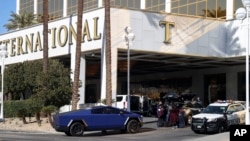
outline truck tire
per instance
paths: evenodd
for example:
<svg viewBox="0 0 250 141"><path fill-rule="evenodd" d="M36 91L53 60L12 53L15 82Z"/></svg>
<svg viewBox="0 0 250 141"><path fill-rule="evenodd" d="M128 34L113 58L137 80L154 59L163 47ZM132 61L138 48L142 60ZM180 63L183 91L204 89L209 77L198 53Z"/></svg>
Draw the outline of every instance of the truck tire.
<svg viewBox="0 0 250 141"><path fill-rule="evenodd" d="M127 125L127 131L130 133L135 133L139 132L140 128L141 128L139 122L136 120L130 120Z"/></svg>
<svg viewBox="0 0 250 141"><path fill-rule="evenodd" d="M78 122L74 122L70 127L70 131L69 131L72 136L82 136L84 132L84 125L82 123Z"/></svg>

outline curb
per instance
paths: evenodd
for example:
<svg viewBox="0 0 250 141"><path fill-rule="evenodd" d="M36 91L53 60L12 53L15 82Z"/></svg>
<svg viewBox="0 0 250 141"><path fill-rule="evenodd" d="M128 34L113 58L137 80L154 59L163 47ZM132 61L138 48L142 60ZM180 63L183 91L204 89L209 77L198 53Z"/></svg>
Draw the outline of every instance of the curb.
<svg viewBox="0 0 250 141"><path fill-rule="evenodd" d="M154 123L158 121L158 118L154 118L148 117L145 118L144 116L143 121L143 123L146 124L150 123Z"/></svg>

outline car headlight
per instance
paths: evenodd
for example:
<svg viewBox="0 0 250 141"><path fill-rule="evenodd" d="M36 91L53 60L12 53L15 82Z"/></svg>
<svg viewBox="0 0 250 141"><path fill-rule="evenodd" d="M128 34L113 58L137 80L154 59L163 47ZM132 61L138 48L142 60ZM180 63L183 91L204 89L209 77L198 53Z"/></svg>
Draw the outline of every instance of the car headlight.
<svg viewBox="0 0 250 141"><path fill-rule="evenodd" d="M217 122L217 118L213 118L215 119L207 119L207 122Z"/></svg>
<svg viewBox="0 0 250 141"><path fill-rule="evenodd" d="M140 115L139 118L141 120L143 120L143 115Z"/></svg>

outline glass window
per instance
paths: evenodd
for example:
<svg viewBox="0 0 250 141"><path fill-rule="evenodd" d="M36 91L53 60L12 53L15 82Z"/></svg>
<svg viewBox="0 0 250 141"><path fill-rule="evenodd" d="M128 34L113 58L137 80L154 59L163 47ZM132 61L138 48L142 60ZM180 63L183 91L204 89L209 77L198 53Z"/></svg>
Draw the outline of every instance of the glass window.
<svg viewBox="0 0 250 141"><path fill-rule="evenodd" d="M49 20L57 19L63 17L63 1L61 0L48 0L48 6ZM38 8L38 20L39 18L42 22L43 8L43 1L38 1L37 10Z"/></svg>
<svg viewBox="0 0 250 141"><path fill-rule="evenodd" d="M179 6L180 10L179 13L182 14L187 15L187 8L188 4L187 6L188 2L187 0L181 0L180 3L180 8Z"/></svg>
<svg viewBox="0 0 250 141"><path fill-rule="evenodd" d="M20 0L20 8L19 6L20 10L19 12L22 13L23 12L34 13L34 0Z"/></svg>
<svg viewBox="0 0 250 141"><path fill-rule="evenodd" d="M202 0L201 0L197 2L197 14L195 15L200 16L205 16L206 14L206 9L205 11L206 7L206 1Z"/></svg>
<svg viewBox="0 0 250 141"><path fill-rule="evenodd" d="M142 0L110 0L110 5L113 7L120 7L125 8L136 9L140 9L140 1Z"/></svg>
<svg viewBox="0 0 250 141"><path fill-rule="evenodd" d="M165 11L165 0L146 0L146 8L144 9L151 11L160 12L161 11Z"/></svg>
<svg viewBox="0 0 250 141"><path fill-rule="evenodd" d="M98 8L98 0L84 0L83 10L84 12L87 11ZM68 0L67 6L68 4L67 11L67 15L72 15L77 13L77 2L79 1L75 0Z"/></svg>
<svg viewBox="0 0 250 141"><path fill-rule="evenodd" d="M77 0L68 0L67 6L68 4L67 9L67 13L68 15L72 15L77 13Z"/></svg>
<svg viewBox="0 0 250 141"><path fill-rule="evenodd" d="M212 113L223 114L225 112L226 108L225 106L208 106L201 112L204 113Z"/></svg>
<svg viewBox="0 0 250 141"><path fill-rule="evenodd" d="M205 16L212 18L218 18L225 19L226 13L226 4L225 0L221 1L223 0L208 0L207 3L207 15Z"/></svg>
<svg viewBox="0 0 250 141"><path fill-rule="evenodd" d="M241 105L235 105L236 112L237 111L243 111L244 109L245 108Z"/></svg>
<svg viewBox="0 0 250 141"><path fill-rule="evenodd" d="M227 112L232 113L236 111L236 109L235 105L231 105L230 107L229 105Z"/></svg>
<svg viewBox="0 0 250 141"><path fill-rule="evenodd" d="M191 15L197 15L197 6L196 2L195 4L196 0L189 0L188 13L186 14Z"/></svg>
<svg viewBox="0 0 250 141"><path fill-rule="evenodd" d="M116 102L118 102L122 101L123 97L121 96L117 96L116 98Z"/></svg>
<svg viewBox="0 0 250 141"><path fill-rule="evenodd" d="M216 0L208 0L207 3L207 10L206 8L207 12L206 17L216 17L216 10L215 12L216 6Z"/></svg>
<svg viewBox="0 0 250 141"><path fill-rule="evenodd" d="M119 114L120 112L120 110L118 109L113 108L109 107L105 107L103 113L104 114Z"/></svg>
<svg viewBox="0 0 250 141"><path fill-rule="evenodd" d="M171 3L171 9L172 13L173 13L190 16L200 16L208 18L225 19L226 19L226 0L172 0Z"/></svg>
<svg viewBox="0 0 250 141"><path fill-rule="evenodd" d="M87 11L98 8L98 0L84 0L84 4L83 9L85 11Z"/></svg>
<svg viewBox="0 0 250 141"><path fill-rule="evenodd" d="M179 1L177 0L172 0L171 5L171 9L172 13L179 13L178 7L179 3Z"/></svg>
<svg viewBox="0 0 250 141"><path fill-rule="evenodd" d="M120 114L120 111L122 110L110 107L103 107L101 108L95 108L91 110L91 114Z"/></svg>
<svg viewBox="0 0 250 141"><path fill-rule="evenodd" d="M95 108L97 109L92 109L91 112L91 114L103 114L104 108Z"/></svg>
<svg viewBox="0 0 250 141"><path fill-rule="evenodd" d="M226 19L226 6L227 0L171 0L171 12L175 14L200 17L220 19ZM49 18L50 20L63 17L63 0L49 0ZM110 5L113 7L119 7L133 9L140 9L141 0L110 0ZM147 10L156 12L165 11L165 0L145 0L145 9ZM20 12L24 11L29 12L34 12L34 0L20 0ZM67 0L67 14L72 15L77 13L77 0ZM98 0L84 0L84 6L83 10L86 11L92 10L98 8ZM243 6L241 0L233 0L233 9L234 9L232 14L235 15L235 12L238 8ZM38 1L37 10L38 8L38 14L41 17L43 9L43 1Z"/></svg>

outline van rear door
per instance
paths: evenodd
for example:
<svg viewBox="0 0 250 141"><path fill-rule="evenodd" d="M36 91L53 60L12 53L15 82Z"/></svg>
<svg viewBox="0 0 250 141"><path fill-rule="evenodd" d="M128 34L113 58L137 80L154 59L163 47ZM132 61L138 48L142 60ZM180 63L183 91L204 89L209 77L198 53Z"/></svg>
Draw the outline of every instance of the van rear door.
<svg viewBox="0 0 250 141"><path fill-rule="evenodd" d="M130 99L131 97L130 102L130 108L131 112L137 113L141 113L141 106L140 97L138 96L131 96Z"/></svg>

